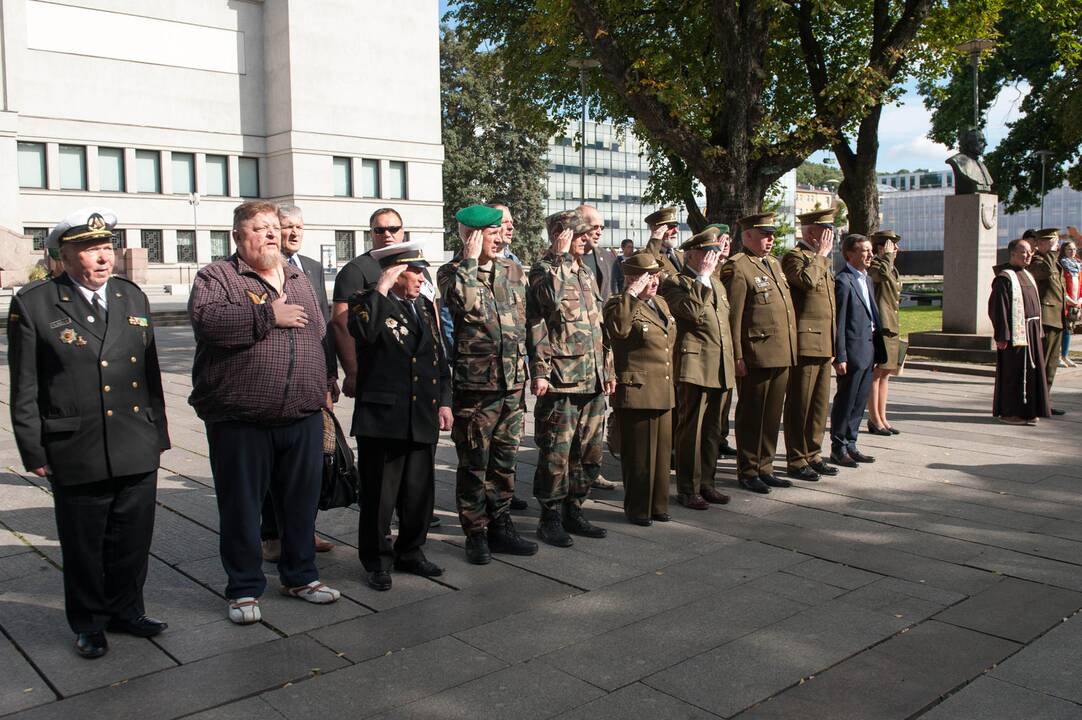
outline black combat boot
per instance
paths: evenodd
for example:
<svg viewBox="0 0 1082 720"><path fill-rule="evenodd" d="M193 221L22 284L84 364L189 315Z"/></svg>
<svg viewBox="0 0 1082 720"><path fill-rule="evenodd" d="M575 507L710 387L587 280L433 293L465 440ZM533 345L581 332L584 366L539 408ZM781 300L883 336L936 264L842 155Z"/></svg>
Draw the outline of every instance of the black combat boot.
<svg viewBox="0 0 1082 720"><path fill-rule="evenodd" d="M538 545L521 537L514 526L509 514L505 512L488 524L488 544L491 552L523 556L528 556L536 554L538 550Z"/></svg>
<svg viewBox="0 0 1082 720"><path fill-rule="evenodd" d="M569 547L573 545L573 540L562 526L560 512L556 509L543 507L537 530L537 535L543 542L558 547Z"/></svg>
<svg viewBox="0 0 1082 720"><path fill-rule="evenodd" d="M562 516L562 524L564 529L569 533L586 537L595 538L604 538L607 534L607 530L593 525L586 520L582 513L581 507L575 502L565 502L562 507L563 511Z"/></svg>
<svg viewBox="0 0 1082 720"><path fill-rule="evenodd" d="M485 532L468 534L466 537L465 550L468 562L472 564L482 565L487 564L491 561L491 554L487 538Z"/></svg>

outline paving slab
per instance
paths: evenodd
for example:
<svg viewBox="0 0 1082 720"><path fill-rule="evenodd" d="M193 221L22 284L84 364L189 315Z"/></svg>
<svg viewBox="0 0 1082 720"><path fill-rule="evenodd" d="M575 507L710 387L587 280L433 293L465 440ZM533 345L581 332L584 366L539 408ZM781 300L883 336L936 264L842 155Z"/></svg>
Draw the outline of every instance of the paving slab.
<svg viewBox="0 0 1082 720"><path fill-rule="evenodd" d="M1082 594L1075 592L1012 578L1006 578L994 586L936 615L937 620L1021 642L1027 642L1060 623L1082 608Z"/></svg>
<svg viewBox="0 0 1082 720"><path fill-rule="evenodd" d="M1078 671L1082 666L1082 615L1076 615L1069 620L1059 625L1021 650L990 673L998 679L1082 705L1082 674Z"/></svg>
<svg viewBox="0 0 1082 720"><path fill-rule="evenodd" d="M0 668L4 668L0 675L0 716L54 701L58 697L28 661L5 636L0 635Z"/></svg>
<svg viewBox="0 0 1082 720"><path fill-rule="evenodd" d="M265 701L262 697L256 696L200 712L193 715L186 716L184 720L280 720L284 717Z"/></svg>
<svg viewBox="0 0 1082 720"><path fill-rule="evenodd" d="M170 720L290 683L296 683L349 664L308 637L298 636L238 650L95 690L13 716L21 720L43 720L47 718L66 720L101 716L116 720Z"/></svg>
<svg viewBox="0 0 1082 720"><path fill-rule="evenodd" d="M1082 716L1082 705L1064 700L1003 681L991 676L984 676L976 680L921 716L921 720L989 720L993 718L1018 718L1026 720L1079 720Z"/></svg>
<svg viewBox="0 0 1082 720"><path fill-rule="evenodd" d="M284 717L299 720L310 720L314 717L363 718L414 702L502 669L505 665L495 658L450 637L444 637L402 651L393 653L335 672L264 694L264 699Z"/></svg>
<svg viewBox="0 0 1082 720"><path fill-rule="evenodd" d="M883 576L841 564L816 558L812 558L796 565L786 567L783 572L799 576L844 589L854 589L882 578Z"/></svg>
<svg viewBox="0 0 1082 720"><path fill-rule="evenodd" d="M626 720L630 718L655 718L669 720L714 720L717 716L683 702L671 696L637 682L570 711L554 717L558 720Z"/></svg>

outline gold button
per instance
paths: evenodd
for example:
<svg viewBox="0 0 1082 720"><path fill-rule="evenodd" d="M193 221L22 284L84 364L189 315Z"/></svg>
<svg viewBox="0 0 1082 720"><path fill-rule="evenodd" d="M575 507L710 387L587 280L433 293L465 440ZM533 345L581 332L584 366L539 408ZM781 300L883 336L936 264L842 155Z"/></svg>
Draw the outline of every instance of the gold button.
<svg viewBox="0 0 1082 720"><path fill-rule="evenodd" d="M139 386L138 382L137 381L133 381L132 383L132 387L134 388L138 388Z"/></svg>
<svg viewBox="0 0 1082 720"><path fill-rule="evenodd" d="M670 379L670 376L665 376L665 379L668 380Z"/></svg>
<svg viewBox="0 0 1082 720"><path fill-rule="evenodd" d="M135 405L137 406L133 406L133 412L138 413L140 410L139 406Z"/></svg>
<svg viewBox="0 0 1082 720"><path fill-rule="evenodd" d="M111 391L111 387L109 385L105 385L103 388L104 392L109 392Z"/></svg>
<svg viewBox="0 0 1082 720"><path fill-rule="evenodd" d="M417 376L413 376L413 381L415 382L419 381L419 377Z"/></svg>
<svg viewBox="0 0 1082 720"><path fill-rule="evenodd" d="M415 364L417 360L415 359L417 358L411 358L411 363Z"/></svg>
<svg viewBox="0 0 1082 720"><path fill-rule="evenodd" d="M434 407L437 403L437 402L434 398L431 402Z"/></svg>
<svg viewBox="0 0 1082 720"><path fill-rule="evenodd" d="M101 362L101 366L104 367L108 367L108 361L106 360L102 360Z"/></svg>
<svg viewBox="0 0 1082 720"><path fill-rule="evenodd" d="M435 385L437 384L437 379L433 378L432 380L432 384Z"/></svg>
<svg viewBox="0 0 1082 720"><path fill-rule="evenodd" d="M416 395L412 395L411 398L414 401L418 400Z"/></svg>
<svg viewBox="0 0 1082 720"><path fill-rule="evenodd" d="M108 410L106 413L106 414L108 417L112 417L114 413L113 412L112 410Z"/></svg>
<svg viewBox="0 0 1082 720"><path fill-rule="evenodd" d="M136 356L132 356L131 355L130 360L132 363L136 363L137 361L137 360Z"/></svg>

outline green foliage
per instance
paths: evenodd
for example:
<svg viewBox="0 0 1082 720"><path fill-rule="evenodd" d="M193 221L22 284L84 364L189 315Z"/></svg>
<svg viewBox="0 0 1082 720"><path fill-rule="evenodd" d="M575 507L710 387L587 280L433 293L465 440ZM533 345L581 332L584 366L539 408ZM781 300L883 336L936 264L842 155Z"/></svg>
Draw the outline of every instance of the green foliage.
<svg viewBox="0 0 1082 720"><path fill-rule="evenodd" d="M532 261L543 246L543 229L546 167L544 157L553 127L543 115L513 111L501 59L492 52L478 52L452 28L441 27L441 76L442 136L445 153L443 169L444 223L449 232L447 246L457 251L461 246L454 214L461 208L474 203L501 202L507 204L515 220L513 251L526 262Z"/></svg>
<svg viewBox="0 0 1082 720"><path fill-rule="evenodd" d="M1048 149L1045 188L1057 188L1066 177L1076 189L1082 186L1082 70L1082 4L1075 0L1043 0L1039 3L1007 0L995 26L998 48L982 61L979 79L980 123L983 127L987 110L1003 88L1017 87L1023 117L1012 123L1007 136L984 159L994 180L993 191L1006 200L1008 212L1038 205L1041 199L1041 159L1036 151ZM934 111L930 138L953 147L960 131L972 125L972 71L967 59L958 58L945 82L926 80L920 86L927 107Z"/></svg>
<svg viewBox="0 0 1082 720"><path fill-rule="evenodd" d="M809 161L804 161L797 169L797 183L809 185L816 188L826 188L828 180L836 180L840 182L842 178L842 173L838 168L823 164Z"/></svg>

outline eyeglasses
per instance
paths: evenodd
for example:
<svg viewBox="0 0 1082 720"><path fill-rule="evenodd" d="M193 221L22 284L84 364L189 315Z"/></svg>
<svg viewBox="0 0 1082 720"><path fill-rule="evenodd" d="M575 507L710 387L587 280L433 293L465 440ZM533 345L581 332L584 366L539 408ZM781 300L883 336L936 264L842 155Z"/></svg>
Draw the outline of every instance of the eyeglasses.
<svg viewBox="0 0 1082 720"><path fill-rule="evenodd" d="M398 232L402 229L402 226L388 226L384 227L373 227L371 230L372 234L376 235L387 234L394 234Z"/></svg>

